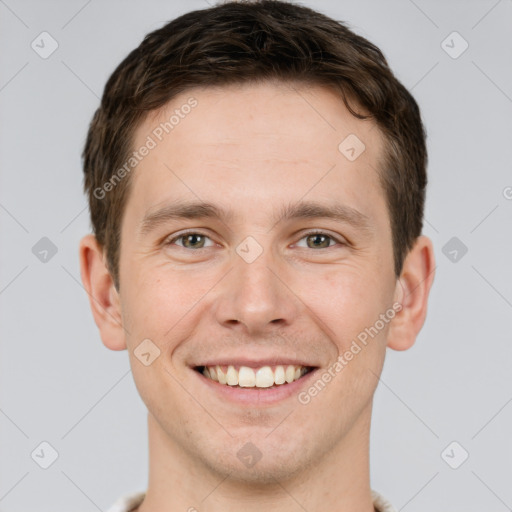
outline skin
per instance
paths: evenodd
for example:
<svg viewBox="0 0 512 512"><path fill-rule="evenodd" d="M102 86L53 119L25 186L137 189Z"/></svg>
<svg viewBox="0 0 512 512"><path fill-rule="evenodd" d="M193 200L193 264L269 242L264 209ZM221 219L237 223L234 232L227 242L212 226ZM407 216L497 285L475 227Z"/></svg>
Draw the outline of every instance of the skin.
<svg viewBox="0 0 512 512"><path fill-rule="evenodd" d="M103 343L111 350L128 350L135 384L148 409L149 455L150 460L148 490L139 512L184 511L191 507L207 512L269 509L283 512L333 510L373 511L369 474L369 442L372 402L387 349L404 350L412 346L425 321L428 295L434 278L434 257L431 239L421 235L407 256L399 280L394 276L390 221L383 192L376 173L384 147L383 135L371 121L354 119L337 95L323 87L273 83L262 84L188 90L173 99L165 108L151 114L137 129L133 147L140 147L155 127L193 96L199 103L135 168L133 185L122 218L119 292L115 289L101 249L93 235L84 236L80 244L81 275ZM251 356L269 353L300 357L326 371L360 334L396 303L400 303L403 309L305 406L293 396L274 405L245 407L228 402L206 387L189 364L231 354ZM145 214L168 202L202 199L234 212L228 223L218 219L168 220L143 237L139 227ZM339 203L356 209L368 218L369 226L366 231L330 218L294 219L277 222L271 216L286 204L302 199L323 204ZM356 134L367 148L355 161L349 161L337 147L350 134ZM150 366L142 365L133 352L148 337L162 351ZM264 251L250 264L235 252L238 245L251 235ZM263 455L251 469L240 462L236 452L250 441ZM180 238L165 244L186 228L207 238ZM323 239L304 233L314 228L333 238Z"/></svg>

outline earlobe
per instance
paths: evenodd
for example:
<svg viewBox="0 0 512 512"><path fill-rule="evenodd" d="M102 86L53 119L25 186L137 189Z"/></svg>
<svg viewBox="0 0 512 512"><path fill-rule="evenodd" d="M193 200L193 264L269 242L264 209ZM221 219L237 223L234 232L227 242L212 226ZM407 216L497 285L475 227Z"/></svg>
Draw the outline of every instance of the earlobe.
<svg viewBox="0 0 512 512"><path fill-rule="evenodd" d="M395 296L402 307L393 320L388 331L388 341L387 346L395 350L406 350L413 345L419 332L423 326L425 321L429 294L434 278L435 260L432 242L427 236L419 236L414 245L405 258L401 275L396 284Z"/></svg>
<svg viewBox="0 0 512 512"><path fill-rule="evenodd" d="M90 234L81 239L79 249L81 279L88 296L91 309L95 322L99 329L102 340L105 346L112 350L121 350L126 349L126 341L122 318L119 294L115 288L111 275L105 263L104 254L94 235Z"/></svg>

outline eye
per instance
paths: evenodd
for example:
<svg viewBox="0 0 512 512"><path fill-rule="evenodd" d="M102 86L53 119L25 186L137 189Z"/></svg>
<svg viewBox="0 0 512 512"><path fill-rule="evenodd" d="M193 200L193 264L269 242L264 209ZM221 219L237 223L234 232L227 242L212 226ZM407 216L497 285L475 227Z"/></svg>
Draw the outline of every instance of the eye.
<svg viewBox="0 0 512 512"><path fill-rule="evenodd" d="M165 242L165 245L177 245L186 249L202 249L215 245L208 235L199 232L192 231L188 232L183 232ZM305 234L299 241L306 240L306 244L305 248L322 249L328 248L334 245L347 245L344 241L327 233L320 231L313 231ZM210 244L206 246L206 240L210 240ZM295 244L300 247L299 243ZM179 241L182 243L175 243Z"/></svg>
<svg viewBox="0 0 512 512"><path fill-rule="evenodd" d="M314 231L305 234L301 239L302 240L306 239L306 248L318 248L322 249L331 247L330 242L334 242L334 246L337 243L343 245L345 245L343 241L338 239L331 235L320 231Z"/></svg>
<svg viewBox="0 0 512 512"><path fill-rule="evenodd" d="M199 232L185 232L187 233L182 233L165 242L165 245L176 245L180 246L184 248L199 249L205 248L205 242L207 239L211 241L211 239L206 235ZM179 240L183 240L182 244L174 244L174 242ZM213 245L213 243L209 246Z"/></svg>

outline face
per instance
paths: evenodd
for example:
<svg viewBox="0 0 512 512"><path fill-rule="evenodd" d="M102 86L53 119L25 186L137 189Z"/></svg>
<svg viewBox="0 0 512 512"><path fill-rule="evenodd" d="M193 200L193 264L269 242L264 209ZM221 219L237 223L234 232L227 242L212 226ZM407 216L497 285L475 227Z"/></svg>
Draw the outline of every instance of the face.
<svg viewBox="0 0 512 512"><path fill-rule="evenodd" d="M134 145L137 149L152 140L156 143L133 171L133 182L122 220L120 263L120 304L134 380L154 424L164 438L199 466L233 478L265 482L301 471L341 444L360 421L368 420L371 403L383 363L392 307L397 298L390 221L377 171L383 150L383 137L372 122L355 119L345 108L341 99L326 88L268 84L190 90L174 98L166 108L149 116L137 130ZM197 367L218 365L250 368L264 386L269 365L275 378L293 364L314 369L295 381L262 388L220 384L198 372ZM257 458L256 465L239 464L245 454ZM238 377L246 383L252 373L244 368ZM161 127L175 113L172 129ZM354 134L365 146L356 145Z"/></svg>

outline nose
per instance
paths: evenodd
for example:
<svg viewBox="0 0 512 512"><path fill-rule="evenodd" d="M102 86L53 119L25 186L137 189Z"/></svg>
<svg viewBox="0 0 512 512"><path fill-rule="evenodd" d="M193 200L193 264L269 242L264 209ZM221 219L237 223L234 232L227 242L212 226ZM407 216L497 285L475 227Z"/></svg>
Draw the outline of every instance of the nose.
<svg viewBox="0 0 512 512"><path fill-rule="evenodd" d="M221 287L217 296L215 312L217 320L222 326L234 329L243 329L246 335L270 334L274 331L292 324L299 314L300 306L300 301L295 295L290 285L289 273L285 273L285 263L276 259L269 248L265 248L256 260L248 263L234 251L233 256L233 268L221 282Z"/></svg>

